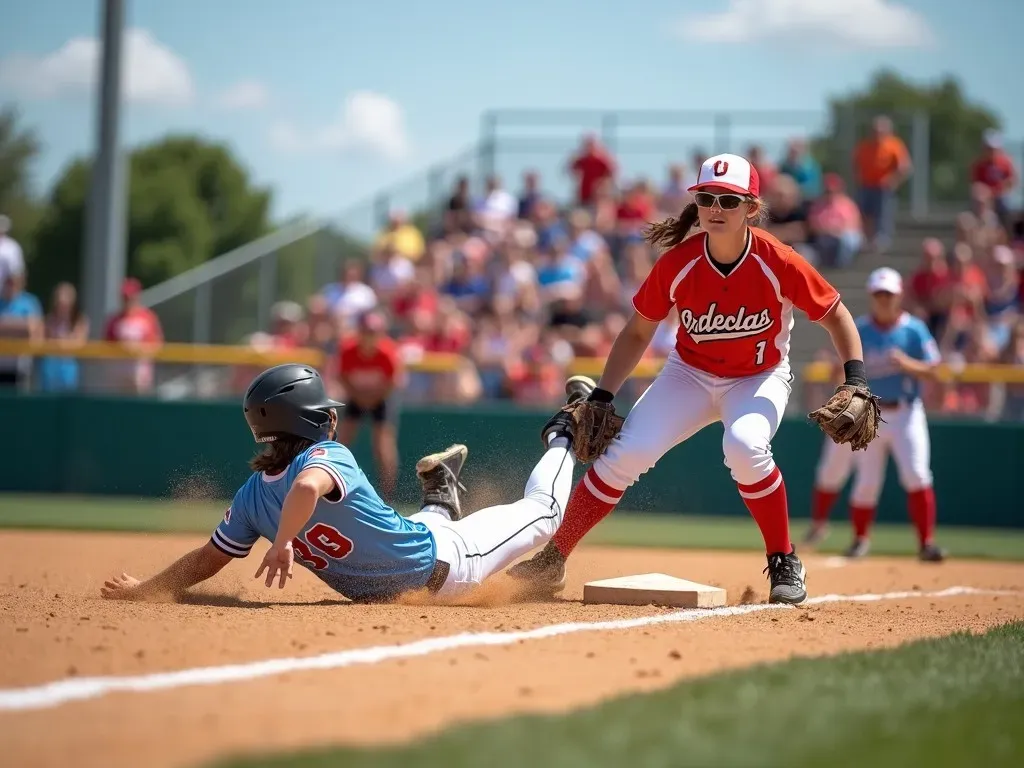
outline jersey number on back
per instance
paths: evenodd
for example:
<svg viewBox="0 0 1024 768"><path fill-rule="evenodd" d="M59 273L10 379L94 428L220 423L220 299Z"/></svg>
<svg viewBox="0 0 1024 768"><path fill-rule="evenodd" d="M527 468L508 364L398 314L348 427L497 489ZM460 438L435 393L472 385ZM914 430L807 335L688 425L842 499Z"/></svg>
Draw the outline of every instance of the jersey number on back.
<svg viewBox="0 0 1024 768"><path fill-rule="evenodd" d="M353 542L336 529L323 523L317 523L305 533L303 538L296 537L293 541L293 548L298 558L314 570L323 570L328 568L329 564L325 558L313 552L314 548L331 559L340 560L347 556L353 549Z"/></svg>

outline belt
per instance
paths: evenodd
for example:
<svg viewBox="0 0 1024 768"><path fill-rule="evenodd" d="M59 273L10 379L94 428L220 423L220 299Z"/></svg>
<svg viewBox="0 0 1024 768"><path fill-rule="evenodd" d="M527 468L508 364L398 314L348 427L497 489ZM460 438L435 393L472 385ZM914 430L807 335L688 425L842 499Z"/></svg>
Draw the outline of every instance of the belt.
<svg viewBox="0 0 1024 768"><path fill-rule="evenodd" d="M437 593L443 586L450 572L450 564L439 559L435 561L434 568L425 586L428 591L432 593Z"/></svg>

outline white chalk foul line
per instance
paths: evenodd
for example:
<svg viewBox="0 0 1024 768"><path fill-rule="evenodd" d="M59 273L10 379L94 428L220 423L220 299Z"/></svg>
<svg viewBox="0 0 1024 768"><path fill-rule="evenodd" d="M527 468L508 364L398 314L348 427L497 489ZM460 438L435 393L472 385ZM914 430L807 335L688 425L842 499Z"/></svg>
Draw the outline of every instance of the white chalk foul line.
<svg viewBox="0 0 1024 768"><path fill-rule="evenodd" d="M791 606L772 604L751 604L710 609L691 609L631 619L556 624L523 631L503 633L470 633L420 640L404 644L351 649L314 656L273 659L242 664L187 669L170 672L121 677L72 678L32 687L0 690L0 710L17 711L53 708L66 703L98 698L114 692L143 692L259 679L299 671L334 669L423 656L469 647L512 645L524 640L536 640L582 632L616 631L656 625L744 615L770 610L788 610ZM871 602L912 598L937 598L967 595L1014 595L1014 591L988 590L966 587L952 587L938 591L914 591L853 595L824 595L808 599L804 605L835 603Z"/></svg>

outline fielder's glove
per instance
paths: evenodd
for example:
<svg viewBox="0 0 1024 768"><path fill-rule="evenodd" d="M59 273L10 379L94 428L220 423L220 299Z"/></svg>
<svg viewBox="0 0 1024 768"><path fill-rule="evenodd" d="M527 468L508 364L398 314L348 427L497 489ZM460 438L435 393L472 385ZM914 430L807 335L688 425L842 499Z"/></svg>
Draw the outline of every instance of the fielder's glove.
<svg viewBox="0 0 1024 768"><path fill-rule="evenodd" d="M866 385L844 383L838 387L833 395L823 406L809 414L809 418L816 422L825 434L837 444L849 443L852 450L863 450L877 436L879 423L883 421L878 397L873 395Z"/></svg>
<svg viewBox="0 0 1024 768"><path fill-rule="evenodd" d="M624 422L624 418L616 414L613 403L598 400L586 399L563 406L562 412L569 414L573 423L573 452L579 461L586 463L592 462L602 454L620 431Z"/></svg>

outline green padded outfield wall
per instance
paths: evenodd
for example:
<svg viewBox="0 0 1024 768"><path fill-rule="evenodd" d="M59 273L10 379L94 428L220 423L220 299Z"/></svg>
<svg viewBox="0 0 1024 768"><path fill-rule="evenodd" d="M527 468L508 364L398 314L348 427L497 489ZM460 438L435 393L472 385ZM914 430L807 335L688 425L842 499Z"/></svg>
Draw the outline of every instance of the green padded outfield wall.
<svg viewBox="0 0 1024 768"><path fill-rule="evenodd" d="M0 491L130 495L145 497L230 496L248 474L246 462L256 448L242 417L240 405L232 402L176 402L80 396L4 396L0 396L0 427L4 454L0 463ZM467 505L504 502L518 498L541 448L538 433L548 414L499 405L471 407L407 407L400 416L401 481L397 503L414 503L419 495L412 467L419 456L461 441L471 448L464 479L470 490ZM1024 527L1024 425L934 420L931 425L932 458L941 524ZM675 449L625 495L622 507L640 511L710 515L743 515L747 514L722 461L720 425L712 425ZM823 437L815 426L801 419L785 420L772 444L786 480L793 517L808 517L812 479ZM879 512L879 520L906 521L905 503L891 464ZM374 477L365 429L353 449L360 463ZM845 519L845 496L834 514Z"/></svg>

